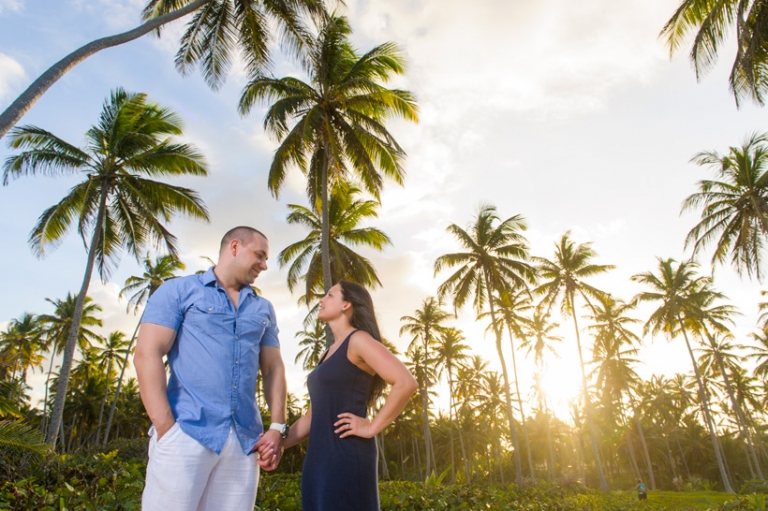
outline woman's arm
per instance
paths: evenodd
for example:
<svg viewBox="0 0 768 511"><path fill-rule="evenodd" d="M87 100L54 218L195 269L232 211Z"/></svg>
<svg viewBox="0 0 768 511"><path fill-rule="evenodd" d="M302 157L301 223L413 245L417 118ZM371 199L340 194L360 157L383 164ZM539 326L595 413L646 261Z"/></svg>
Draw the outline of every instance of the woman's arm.
<svg viewBox="0 0 768 511"><path fill-rule="evenodd" d="M377 341L365 332L361 331L354 334L349 340L348 357L354 364L370 373L375 373L392 386L383 406L372 420L346 412L338 415L339 420L334 424L336 428L335 432L343 438L352 435L368 438L372 437L379 433L399 415L407 404L410 398L418 388L418 384L411 374L401 361L396 357L381 343Z"/></svg>
<svg viewBox="0 0 768 511"><path fill-rule="evenodd" d="M283 442L283 447L288 448L300 443L308 437L310 432L311 416L311 404L306 414L300 418L290 426L288 436Z"/></svg>

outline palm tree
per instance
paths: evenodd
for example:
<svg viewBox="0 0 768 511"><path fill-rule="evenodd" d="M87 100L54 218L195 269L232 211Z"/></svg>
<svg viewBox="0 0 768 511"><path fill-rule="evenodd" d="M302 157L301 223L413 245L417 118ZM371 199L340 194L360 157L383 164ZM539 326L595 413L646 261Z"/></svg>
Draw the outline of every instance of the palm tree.
<svg viewBox="0 0 768 511"><path fill-rule="evenodd" d="M715 2L708 2L697 0L682 0L681 4L663 28L661 36L665 38L671 54L677 51L690 33L696 31L690 57L695 69L698 80L715 64L720 46L725 42L732 24L736 31L737 50L730 76L730 87L738 106L742 97L748 97L759 104L763 105L763 95L768 87L768 76L766 70L768 51L768 30L766 23L768 2L761 0L746 2L734 0L726 0Z"/></svg>
<svg viewBox="0 0 768 511"><path fill-rule="evenodd" d="M530 290L526 287L512 292L505 290L498 296L493 296L502 324L506 326L510 339L513 372L515 383L515 391L520 411L523 435L526 446L527 459L531 476L531 482L535 484L535 475L530 442L528 433L525 413L520 388L516 360L515 338L524 339L529 319L521 314L532 310ZM478 317L486 317L489 313L482 313ZM487 328L490 329L492 325Z"/></svg>
<svg viewBox="0 0 768 511"><path fill-rule="evenodd" d="M176 272L187 268L185 264L172 254L157 256L154 262L150 259L149 251L141 262L145 270L142 276L132 276L126 279L124 288L120 292L117 298L122 298L128 293L134 293L128 300L127 311L133 310L135 315L143 305L165 281L176 277ZM133 346L143 317L143 311L129 342L122 362L121 369L105 430L103 445L108 444L113 418L122 387L123 378L129 362L129 358L133 350Z"/></svg>
<svg viewBox="0 0 768 511"><path fill-rule="evenodd" d="M768 380L768 330L764 329L752 334L752 338L757 342L758 346L751 346L752 352L747 355L747 357L756 361L756 365L754 369L754 375L761 378Z"/></svg>
<svg viewBox="0 0 768 511"><path fill-rule="evenodd" d="M86 132L87 145L85 149L77 148L51 133L36 127L13 128L10 146L24 151L8 158L4 165L4 183L10 178L31 174L69 175L83 173L86 179L72 188L66 197L43 213L32 232L30 243L38 256L45 256L47 248L57 246L76 218L78 232L88 248L87 262L71 328L67 339L51 421L46 440L50 445L54 446L62 417L71 367L84 302L96 262L103 281L107 278L121 249L125 249L138 260L148 243L163 244L170 254L177 254L176 239L163 224L179 213L200 219L209 220L206 209L194 190L171 185L145 177L193 175L204 176L208 174L203 158L192 146L172 142L169 137L181 135L181 119L169 110L147 101L146 95L129 93L117 88L105 102L99 123ZM91 230L90 242L85 238Z"/></svg>
<svg viewBox="0 0 768 511"><path fill-rule="evenodd" d="M589 396L577 317L575 299L578 294L592 308L590 298L597 299L604 297L605 293L584 282L584 279L598 275L615 267L611 265L598 265L591 262L597 255L589 243L577 244L570 239L570 232L565 232L556 245L554 262L544 258L533 258L538 264L538 272L543 283L533 291L543 296L542 303L549 309L559 301L561 311L564 316L570 315L573 319L581 372L584 407L591 438L594 456L601 490L608 490L608 484L605 478L597 444L597 433L594 423L591 402Z"/></svg>
<svg viewBox="0 0 768 511"><path fill-rule="evenodd" d="M43 418L41 431L45 432L48 422L48 397L53 364L55 356L63 354L71 327L74 321L76 305L78 301L76 296L68 293L64 300L45 298L48 302L54 306L54 314L44 314L39 317L45 333L46 341L46 349L50 350L51 354L45 387L45 394L43 402ZM77 346L82 352L96 342L100 342L101 337L90 328L103 326L101 319L97 318L95 314L102 311L101 306L93 302L91 297L86 296L83 306L77 342Z"/></svg>
<svg viewBox="0 0 768 511"><path fill-rule="evenodd" d="M527 355L534 354L534 362L538 369L538 390L546 423L549 458L548 468L550 481L555 481L555 461L551 430L551 415L547 405L546 394L540 383L544 369L544 353L548 351L552 355L557 356L557 352L552 343L557 342L562 342L562 338L553 334L552 330L559 328L559 323L549 321L549 312L540 306L534 308L532 316L523 323L524 330L521 339L521 348L527 348Z"/></svg>
<svg viewBox="0 0 768 511"><path fill-rule="evenodd" d="M428 366L431 360L428 349L435 343L435 339L445 328L443 324L451 315L441 309L441 304L433 297L428 297L423 301L422 308L415 311L414 316L401 316L400 321L405 322L400 329L400 335L407 333L414 336L410 346L416 346L421 339L423 349L421 353L422 369L418 372L422 377L419 382L419 387L422 399L422 411L424 427L424 437L426 449L426 472L428 476L434 468L434 458L432 454L432 442L428 419L429 399L429 391L431 384L430 372Z"/></svg>
<svg viewBox="0 0 768 511"><path fill-rule="evenodd" d="M378 217L379 202L374 200L360 200L355 197L360 193L360 189L347 183L339 183L333 188L329 201L329 239L331 282L337 282L342 279L351 280L372 289L381 285L375 269L369 260L354 251L349 247L364 246L380 251L392 243L385 233L374 227L358 227L366 219ZM320 295L323 289L324 278L321 259L322 219L318 210L319 203L315 203L313 209L293 204L287 205L291 211L287 218L288 224L299 224L309 228L310 232L304 239L288 246L277 256L281 268L293 261L288 272L287 283L292 292L301 279L305 279L305 297Z"/></svg>
<svg viewBox="0 0 768 511"><path fill-rule="evenodd" d="M302 367L305 371L309 371L316 367L325 348L325 331L322 322L315 320L313 330L306 328L302 331L298 332L293 337L300 338L298 346L302 348L296 356L294 362L297 363L302 359Z"/></svg>
<svg viewBox="0 0 768 511"><path fill-rule="evenodd" d="M473 304L476 313L482 313L487 302L496 340L496 349L502 367L509 427L513 442L517 484L520 488L523 482L522 469L509 387L509 380L501 343L501 323L497 323L493 296L514 289L524 288L535 280L534 270L527 262L529 249L522 233L526 228L526 223L519 214L501 221L494 206L482 205L468 232L453 223L447 229L467 251L442 255L435 262L435 276L444 269L459 268L438 287L438 297L442 298L450 293L456 311L464 305L470 297L474 296Z"/></svg>
<svg viewBox="0 0 768 511"><path fill-rule="evenodd" d="M693 245L694 255L709 244L715 241L715 248L712 258L712 265L723 264L729 256L732 264L738 273L761 278L762 270L762 255L764 239L768 236L768 175L765 171L768 164L768 134L752 134L740 148L731 147L727 155L721 155L715 151L701 152L691 160L697 164L711 168L716 174L716 180L703 180L698 183L699 191L687 197L681 210L701 209L701 220L687 235L686 246Z"/></svg>
<svg viewBox="0 0 768 511"><path fill-rule="evenodd" d="M635 346L641 344L640 338L628 327L641 322L626 315L636 307L634 303L628 304L609 295L596 302L591 319L594 323L587 328L595 333L595 348L593 352L593 360L603 362L598 370L598 385L607 390L613 402L618 405L624 422L624 415L622 407L624 393L628 396L633 409L637 408L630 388L639 383L640 378L631 366L638 361L626 357L634 357L637 353ZM655 476L639 415L634 414L636 426L643 450L651 489L656 490ZM630 430L628 428L626 439L632 462L636 464Z"/></svg>
<svg viewBox="0 0 768 511"><path fill-rule="evenodd" d="M44 335L39 317L29 313L25 313L19 318L13 319L4 332L0 333L0 355L6 361L12 363L12 370L11 379L16 379L20 382L18 399L20 403L22 386L26 381L28 368L42 368L44 357L41 352L45 344Z"/></svg>
<svg viewBox="0 0 768 511"><path fill-rule="evenodd" d="M458 428L460 432L460 443L463 438L466 445L462 455L469 468L467 482L471 483L472 463L475 451L472 447L475 443L471 443L467 437L472 435L474 431L473 425L476 419L477 397L480 392L483 375L487 372L488 362L479 355L475 354L470 356L463 364L458 365L454 382L454 403L458 405L456 413L458 421ZM469 431L466 430L469 424ZM488 440L483 437L483 441Z"/></svg>
<svg viewBox="0 0 768 511"><path fill-rule="evenodd" d="M270 29L274 26L281 35L284 45L295 54L300 54L308 34L301 20L301 13L320 17L324 11L322 0L279 0L275 1L233 0L149 0L142 13L145 23L127 32L97 39L72 52L45 71L0 115L0 139L4 136L51 86L73 67L101 50L127 43L154 31L158 33L164 25L196 11L194 18L189 22L176 58L177 69L186 74L196 63L201 66L207 83L215 90L220 86L229 67L235 47L239 48L249 76L255 76L269 64L269 48L272 38Z"/></svg>
<svg viewBox="0 0 768 511"><path fill-rule="evenodd" d="M671 259L662 260L658 258L658 275L651 272L634 275L631 280L647 285L651 290L639 293L635 299L639 302L661 302L660 306L653 312L644 327L644 335L651 331L654 335L663 332L670 340L682 332L691 359L699 389L700 397L714 452L725 491L733 494L733 492L718 442L699 368L688 338L688 330L692 327L700 326L702 317L701 304L707 302L706 298L713 295L710 278L696 275L698 264L693 261L684 261L674 267L675 261Z"/></svg>
<svg viewBox="0 0 768 511"><path fill-rule="evenodd" d="M105 390L99 414L95 443L98 446L100 442L102 422L104 409L107 401L114 370L114 363L122 357L125 363L130 352L130 344L123 332L115 331L109 334L104 342L104 346L98 356L98 362L101 368L105 370ZM105 444L108 437L105 430Z"/></svg>
<svg viewBox="0 0 768 511"><path fill-rule="evenodd" d="M308 83L293 77L277 78L261 76L249 81L240 100L240 112L245 116L256 103L274 101L265 116L264 128L280 142L269 172L268 187L276 198L286 178L288 166L295 165L307 176L307 189L310 203L315 204L319 195L322 222L321 237L321 252L324 293L332 286L330 239L329 186L354 174L368 193L379 199L385 176L401 184L405 175L401 164L406 154L383 124L392 114L416 122L418 118L415 100L409 92L383 87L392 75L401 75L404 71L404 60L396 44L385 42L360 57L350 42L351 29L346 17L330 16L323 20L317 38L307 41L305 66L310 78Z"/></svg>
<svg viewBox="0 0 768 511"><path fill-rule="evenodd" d="M456 482L455 465L455 452L453 432L454 428L455 400L455 383L454 378L456 369L470 356L466 353L470 347L463 342L464 338L462 332L454 328L446 328L440 332L435 352L435 363L439 369L438 375L446 374L449 388L449 428L451 459L451 470L452 482ZM461 424L459 424L458 430L463 458L464 459L466 482L470 481L469 469L465 455L461 429Z"/></svg>

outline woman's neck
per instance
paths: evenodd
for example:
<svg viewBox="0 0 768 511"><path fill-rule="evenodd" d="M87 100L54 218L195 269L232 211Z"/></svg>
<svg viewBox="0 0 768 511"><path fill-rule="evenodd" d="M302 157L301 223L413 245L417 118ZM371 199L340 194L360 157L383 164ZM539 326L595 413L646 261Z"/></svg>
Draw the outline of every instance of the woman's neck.
<svg viewBox="0 0 768 511"><path fill-rule="evenodd" d="M328 323L328 327L329 326L333 334L334 338L334 343L342 342L355 328L351 325L348 319L343 317Z"/></svg>

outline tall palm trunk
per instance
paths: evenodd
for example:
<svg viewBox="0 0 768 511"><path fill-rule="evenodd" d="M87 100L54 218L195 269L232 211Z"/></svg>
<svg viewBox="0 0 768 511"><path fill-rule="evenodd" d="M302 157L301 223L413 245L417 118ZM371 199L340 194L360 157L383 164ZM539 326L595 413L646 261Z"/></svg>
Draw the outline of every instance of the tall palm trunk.
<svg viewBox="0 0 768 511"><path fill-rule="evenodd" d="M455 456L454 437L453 432L454 428L453 413L453 384L450 364L448 365L449 395L449 433L451 457L451 480L454 485L456 481L455 460Z"/></svg>
<svg viewBox="0 0 768 511"><path fill-rule="evenodd" d="M593 420L591 406L591 402L588 391L578 325L573 292L569 292L569 296L576 337L580 366L583 391L583 399L585 408L585 412L590 432L594 456L599 479L600 489L604 491L608 491L609 487L604 475L602 464L597 443L597 435Z"/></svg>
<svg viewBox="0 0 768 511"><path fill-rule="evenodd" d="M459 439L461 453L464 466L466 480L467 484L472 484L471 473L469 462L466 452L465 445L463 437L462 428L462 422L459 418L459 414L456 414L457 422L457 428ZM455 401L454 403L454 409L455 407Z"/></svg>
<svg viewBox="0 0 768 511"><path fill-rule="evenodd" d="M691 474L685 455L685 454L682 448L679 437L675 429L674 434L675 440L683 463L683 467L685 471L686 478L690 480Z"/></svg>
<svg viewBox="0 0 768 511"><path fill-rule="evenodd" d="M85 59L104 49L120 45L136 39L170 22L180 18L198 9L212 0L197 0L179 9L148 21L138 27L123 33L98 39L83 46L65 57L49 68L41 75L12 103L0 115L0 139L4 136L51 86L67 72Z"/></svg>
<svg viewBox="0 0 768 511"><path fill-rule="evenodd" d="M91 279L97 251L97 247L100 242L106 210L106 205L108 194L108 189L105 183L102 187L100 202L90 246L88 252L87 263L80 290L76 300L72 321L65 346L51 419L46 439L47 444L55 448L59 427L62 421L70 374L81 323L85 300Z"/></svg>
<svg viewBox="0 0 768 511"><path fill-rule="evenodd" d="M536 483L535 476L534 467L532 459L531 447L527 430L526 419L523 407L523 404L519 387L519 381L516 363L516 351L514 341L513 333L511 329L509 329L510 343L512 356L513 370L515 381L515 386L518 403L520 409L522 429L526 447L528 464L532 483Z"/></svg>
<svg viewBox="0 0 768 511"><path fill-rule="evenodd" d="M548 447L549 455L549 464L548 471L549 477L551 482L554 482L556 477L555 464L555 457L553 443L551 433L551 424L550 417L548 409L545 403L546 430Z"/></svg>
<svg viewBox="0 0 768 511"><path fill-rule="evenodd" d="M488 295L489 305L492 325L496 338L496 347L502 369L508 422L514 449L513 455L516 471L516 483L518 488L522 488L523 484L522 467L520 456L518 439L514 421L513 410L507 368L504 359L501 341L501 330L496 323L495 310L493 303L492 290L489 276L484 271L484 278Z"/></svg>
<svg viewBox="0 0 768 511"><path fill-rule="evenodd" d="M420 386L422 398L422 416L424 427L425 453L426 465L426 476L428 477L436 467L430 427L429 422L429 415L428 411L429 403L429 389L428 364L428 341L430 334L428 328L424 334L424 355L422 372L423 382Z"/></svg>
<svg viewBox="0 0 768 511"><path fill-rule="evenodd" d="M49 369L47 373L46 381L45 386L43 415L43 419L41 423L42 426L40 430L44 434L46 431L48 420L48 398L50 381L54 359L55 358L57 343L54 341L52 348L51 355L51 359L49 365Z"/></svg>
<svg viewBox="0 0 768 511"><path fill-rule="evenodd" d="M670 465L674 479L678 478L677 470L676 465L672 451L670 447L669 442L667 435L661 433L664 439L667 452Z"/></svg>
<svg viewBox="0 0 768 511"><path fill-rule="evenodd" d="M322 171L321 194L321 264L323 273L324 291L326 294L333 285L331 272L330 255L330 238L329 199L328 180L331 155L330 143L327 139L324 143L324 158ZM330 348L334 342L333 334L327 323L325 328L326 340L326 348Z"/></svg>
<svg viewBox="0 0 768 511"><path fill-rule="evenodd" d="M635 415L634 419L638 432L639 437L643 448L646 465L652 490L656 490L656 484L648 447L646 441L643 429L639 417Z"/></svg>
<svg viewBox="0 0 768 511"><path fill-rule="evenodd" d="M95 444L98 446L101 442L101 431L103 422L103 415L107 400L110 386L110 378L112 366L112 358L110 358L108 362L106 375L105 380L105 390L103 399L101 404L97 426Z"/></svg>
<svg viewBox="0 0 768 511"><path fill-rule="evenodd" d="M692 363L697 381L700 397L714 452L725 491L728 493L735 493L732 487L727 473L725 469L724 461L722 456L710 412L708 402L698 366L694 355L685 329L681 328ZM682 327L683 323L678 314L678 324Z"/></svg>
<svg viewBox="0 0 768 511"><path fill-rule="evenodd" d="M144 312L142 314L130 340L123 362L117 384L115 394L110 409L110 411L105 430L103 444L105 447L108 442L111 428L119 396L121 391L125 370L126 370L131 351L143 318Z"/></svg>
<svg viewBox="0 0 768 511"><path fill-rule="evenodd" d="M740 405L736 398L731 384L721 357L715 346L713 338L707 333L707 337L712 348L722 376L733 408L736 415L737 425L742 435L742 444L746 452L748 461L753 465L758 479L764 479L763 473L755 450L753 440ZM746 445L743 444L746 439Z"/></svg>

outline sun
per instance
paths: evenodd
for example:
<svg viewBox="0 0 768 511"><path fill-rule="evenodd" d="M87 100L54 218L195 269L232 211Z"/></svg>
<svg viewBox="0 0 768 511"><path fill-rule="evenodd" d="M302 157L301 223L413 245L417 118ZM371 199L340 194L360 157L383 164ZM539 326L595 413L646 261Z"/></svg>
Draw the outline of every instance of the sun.
<svg viewBox="0 0 768 511"><path fill-rule="evenodd" d="M544 371L541 380L541 385L547 398L547 405L552 412L561 420L570 422L570 404L579 399L581 390L581 379L580 372L577 365L566 363L562 360L554 360Z"/></svg>

